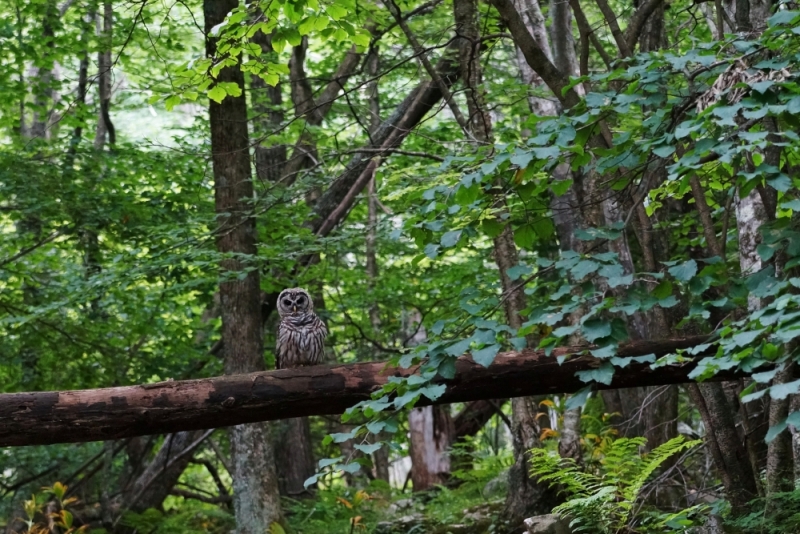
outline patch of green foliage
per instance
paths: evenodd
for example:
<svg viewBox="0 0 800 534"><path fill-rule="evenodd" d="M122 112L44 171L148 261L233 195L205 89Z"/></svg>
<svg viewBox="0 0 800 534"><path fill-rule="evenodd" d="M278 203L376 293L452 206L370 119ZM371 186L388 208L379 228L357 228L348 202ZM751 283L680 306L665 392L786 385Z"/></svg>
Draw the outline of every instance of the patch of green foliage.
<svg viewBox="0 0 800 534"><path fill-rule="evenodd" d="M695 524L691 517L703 511L704 506L694 506L673 514L662 512L641 501L640 497L645 484L664 462L683 451L698 445L701 440L687 441L681 435L644 454L638 453L646 443L645 438L621 438L610 442L603 450L603 458L595 471L582 469L573 459L560 457L557 452L544 449L531 449L531 472L539 481L557 487L567 499L564 503L554 508L553 512L570 520L570 525L574 532L584 532L608 534L621 532L634 533L682 531Z"/></svg>
<svg viewBox="0 0 800 534"><path fill-rule="evenodd" d="M198 533L221 534L227 533L235 527L235 521L232 514L216 506L190 500L186 500L182 506L163 512L151 508L140 514L126 513L120 521L123 525L134 529L138 532L153 534L183 534Z"/></svg>
<svg viewBox="0 0 800 534"><path fill-rule="evenodd" d="M749 514L738 518L733 518L726 522L726 526L732 527L743 534L782 534L800 531L800 489L789 492L774 493L767 499L757 499L751 503L753 511Z"/></svg>
<svg viewBox="0 0 800 534"><path fill-rule="evenodd" d="M504 476L513 459L510 449L505 447L495 454L485 448L477 448L478 437L456 446L451 458L455 466L449 484L426 491L410 493L396 489L379 480L374 480L362 489L343 486L337 478L327 487L318 491L313 499L283 501L288 518L287 532L300 534L316 534L364 532L393 532L398 529L416 532L461 532L463 528L473 532L491 532L501 519L499 514L505 494Z"/></svg>

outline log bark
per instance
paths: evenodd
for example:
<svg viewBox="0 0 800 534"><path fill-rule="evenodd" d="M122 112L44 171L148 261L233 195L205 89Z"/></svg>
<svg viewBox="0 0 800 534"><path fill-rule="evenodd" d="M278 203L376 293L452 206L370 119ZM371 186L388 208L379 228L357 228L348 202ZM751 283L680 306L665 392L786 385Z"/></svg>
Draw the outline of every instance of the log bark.
<svg viewBox="0 0 800 534"><path fill-rule="evenodd" d="M369 397L393 376L408 376L416 370L388 368L383 361L333 366L320 366L152 384L87 390L0 394L0 446L10 446L91 441L228 426L311 415L336 414ZM554 350L549 358L541 350L500 353L489 368L484 368L465 356L456 361L456 378L440 381L449 387L435 403L423 396L417 406L532 395L575 392L586 385L575 376L576 371L597 367L598 359L580 354L586 347L564 347ZM633 364L617 370L611 385L601 388L618 388L692 382L687 376L694 367L692 362L651 370L648 364ZM621 345L619 356L663 355L700 344L705 338L701 336L655 341L640 341ZM716 379L731 379L735 374L721 372ZM560 366L556 356L572 356Z"/></svg>

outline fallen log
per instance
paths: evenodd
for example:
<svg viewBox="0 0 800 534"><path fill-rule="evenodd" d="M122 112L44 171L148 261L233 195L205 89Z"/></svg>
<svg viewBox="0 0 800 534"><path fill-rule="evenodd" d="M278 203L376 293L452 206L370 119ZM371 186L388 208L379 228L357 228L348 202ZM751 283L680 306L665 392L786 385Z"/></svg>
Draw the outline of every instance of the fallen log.
<svg viewBox="0 0 800 534"><path fill-rule="evenodd" d="M142 385L85 390L0 394L0 446L12 446L105 440L153 434L222 427L245 423L304 416L342 413L388 382L389 377L411 375L415 369L398 369L377 362L332 366L318 366L193 380L171 381ZM422 396L418 406L532 395L576 392L586 385L575 376L576 371L596 368L600 360L582 354L587 347L566 347L553 350L552 356L545 356L542 350L500 353L490 367L484 368L465 355L457 360L455 378L441 381L447 385L446 392L434 402ZM616 371L612 384L603 388L661 385L690 382L688 375L695 365L689 362L651 370L648 364L633 363ZM705 337L632 342L619 347L618 356L663 355L704 343ZM571 356L561 365L556 356ZM729 378L734 375L721 373L717 379Z"/></svg>

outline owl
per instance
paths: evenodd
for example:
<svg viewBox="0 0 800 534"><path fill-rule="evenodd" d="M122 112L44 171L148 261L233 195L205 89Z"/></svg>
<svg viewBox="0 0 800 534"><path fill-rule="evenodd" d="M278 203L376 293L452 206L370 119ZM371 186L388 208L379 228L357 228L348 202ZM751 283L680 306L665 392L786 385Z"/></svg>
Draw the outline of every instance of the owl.
<svg viewBox="0 0 800 534"><path fill-rule="evenodd" d="M281 292L277 302L277 307L281 320L279 325L276 352L276 365L278 369L320 364L323 356L324 340L328 333L325 325L313 311L313 303L307 291L301 288L290 288Z"/></svg>

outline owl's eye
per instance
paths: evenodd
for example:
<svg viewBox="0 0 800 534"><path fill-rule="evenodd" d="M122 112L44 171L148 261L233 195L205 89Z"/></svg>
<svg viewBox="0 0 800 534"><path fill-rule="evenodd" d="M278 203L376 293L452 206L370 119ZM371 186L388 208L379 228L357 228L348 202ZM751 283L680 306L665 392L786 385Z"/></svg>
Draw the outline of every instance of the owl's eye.
<svg viewBox="0 0 800 534"><path fill-rule="evenodd" d="M284 305L287 306L291 306L292 303L291 302L289 299L284 299L283 302Z"/></svg>
<svg viewBox="0 0 800 534"><path fill-rule="evenodd" d="M302 304L305 300L305 297L301 295L297 298L297 302L298 304Z"/></svg>

